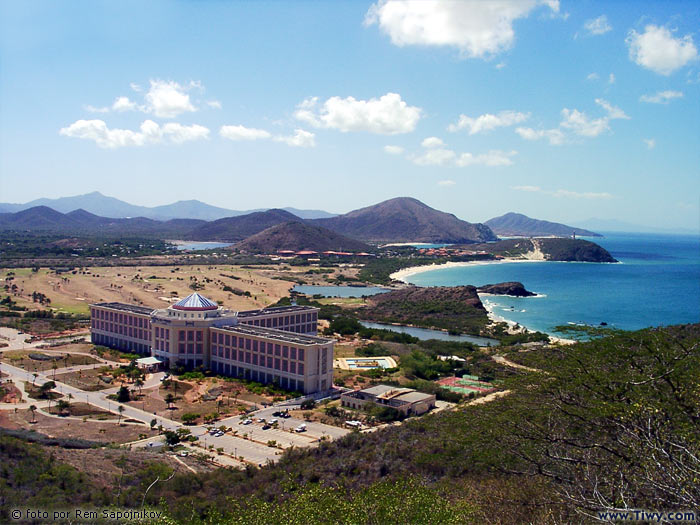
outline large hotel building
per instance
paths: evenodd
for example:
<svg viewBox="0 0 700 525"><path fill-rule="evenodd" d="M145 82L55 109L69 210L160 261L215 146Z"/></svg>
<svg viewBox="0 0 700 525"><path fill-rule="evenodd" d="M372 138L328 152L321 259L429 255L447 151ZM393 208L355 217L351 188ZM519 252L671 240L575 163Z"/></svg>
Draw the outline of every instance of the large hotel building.
<svg viewBox="0 0 700 525"><path fill-rule="evenodd" d="M276 382L283 388L307 394L332 389L332 375L334 340L317 336L318 309L307 306L290 306L238 312L224 309L197 292L165 309L157 309L121 303L99 303L90 305L92 343L155 357L171 368L182 366L190 368L203 367L221 375L243 378L264 383Z"/></svg>

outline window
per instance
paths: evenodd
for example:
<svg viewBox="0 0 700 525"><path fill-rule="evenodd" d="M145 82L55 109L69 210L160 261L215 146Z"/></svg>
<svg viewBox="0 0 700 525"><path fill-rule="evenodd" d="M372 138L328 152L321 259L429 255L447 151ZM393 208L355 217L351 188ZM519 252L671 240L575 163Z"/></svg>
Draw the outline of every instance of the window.
<svg viewBox="0 0 700 525"><path fill-rule="evenodd" d="M196 346L196 353L198 354L202 354L203 352L203 346L201 343L197 343Z"/></svg>
<svg viewBox="0 0 700 525"><path fill-rule="evenodd" d="M230 346L231 342L231 336L228 334L226 334L225 337L225 344L228 346Z"/></svg>
<svg viewBox="0 0 700 525"><path fill-rule="evenodd" d="M297 356L297 350L295 347L291 347L290 352L291 355L290 356L292 360L296 360Z"/></svg>
<svg viewBox="0 0 700 525"><path fill-rule="evenodd" d="M291 362L290 365L290 370L289 370L291 373L296 374L296 364L295 362Z"/></svg>
<svg viewBox="0 0 700 525"><path fill-rule="evenodd" d="M283 358L287 359L288 357L289 352L288 351L288 347L284 346L282 350L283 350L282 355Z"/></svg>
<svg viewBox="0 0 700 525"><path fill-rule="evenodd" d="M298 375L304 375L304 365L303 363L299 363L297 368L298 370Z"/></svg>
<svg viewBox="0 0 700 525"><path fill-rule="evenodd" d="M203 332L201 331L197 331L196 334L196 341L201 342L203 339Z"/></svg>
<svg viewBox="0 0 700 525"><path fill-rule="evenodd" d="M185 341L186 338L185 331L181 330L180 332L179 330L179 341Z"/></svg>
<svg viewBox="0 0 700 525"><path fill-rule="evenodd" d="M194 341L194 331L191 331L191 330L187 332L187 340L190 341Z"/></svg>
<svg viewBox="0 0 700 525"><path fill-rule="evenodd" d="M299 361L304 361L304 350L303 348L299 348L298 351L298 357Z"/></svg>

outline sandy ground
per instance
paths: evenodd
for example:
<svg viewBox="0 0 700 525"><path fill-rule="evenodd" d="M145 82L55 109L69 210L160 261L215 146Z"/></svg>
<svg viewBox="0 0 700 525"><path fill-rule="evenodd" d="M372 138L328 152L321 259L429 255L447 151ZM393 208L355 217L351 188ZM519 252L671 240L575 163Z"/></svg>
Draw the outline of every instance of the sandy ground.
<svg viewBox="0 0 700 525"><path fill-rule="evenodd" d="M45 268L33 273L29 268L0 270L0 279L8 283L17 285L20 294L11 296L21 305L33 308L41 308L40 304L32 301L32 292L42 293L51 299L50 307L73 313L88 313L90 303L118 301L160 308L168 307L174 297L182 298L194 291L189 285L196 283L202 287L198 291L215 301L222 301L225 306L237 310L260 308L275 302L288 294L293 282L276 279L274 270L247 269L236 266L218 265L214 266L193 265L177 267L162 266L127 267L91 267L72 273L57 274ZM227 285L232 288L250 292L251 297L241 296L222 290ZM10 272L14 272L14 279L5 281ZM236 279L221 274L237 277Z"/></svg>
<svg viewBox="0 0 700 525"><path fill-rule="evenodd" d="M80 438L94 441L124 443L139 439L139 434L154 435L158 432L152 432L147 425L120 425L115 422L98 422L91 420L84 422L80 419L75 419L46 416L38 412L35 413L37 423L31 424L32 414L28 409L16 411L0 411L0 426L12 429L29 429L53 437Z"/></svg>
<svg viewBox="0 0 700 525"><path fill-rule="evenodd" d="M474 266L494 264L516 263L541 262L543 259L504 258L504 259L489 261L474 261L452 262L447 262L443 264L435 264L420 266L405 268L390 275L390 279L406 282L407 278L414 275L439 269L453 268L457 267Z"/></svg>

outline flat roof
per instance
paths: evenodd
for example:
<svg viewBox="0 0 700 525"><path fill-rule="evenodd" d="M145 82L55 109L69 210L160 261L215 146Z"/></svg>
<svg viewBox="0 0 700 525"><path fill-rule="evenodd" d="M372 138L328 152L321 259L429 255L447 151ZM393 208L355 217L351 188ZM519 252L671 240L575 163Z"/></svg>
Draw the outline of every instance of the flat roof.
<svg viewBox="0 0 700 525"><path fill-rule="evenodd" d="M163 361L155 357L151 356L152 357L146 357L137 359L136 361L138 364L149 365L161 364Z"/></svg>
<svg viewBox="0 0 700 525"><path fill-rule="evenodd" d="M372 395L377 396L377 397L389 391L397 389L398 387L387 385L378 385L360 390L360 392Z"/></svg>
<svg viewBox="0 0 700 525"><path fill-rule="evenodd" d="M412 392L409 392L395 397L394 399L412 403L423 401L428 399L432 399L435 395L414 391Z"/></svg>
<svg viewBox="0 0 700 525"><path fill-rule="evenodd" d="M327 344L333 341L332 339L302 334L263 327L253 326L245 324L240 324L236 325L227 325L212 327L214 329L218 329L238 334L254 336L266 338L288 343L303 345L323 344Z"/></svg>
<svg viewBox="0 0 700 525"><path fill-rule="evenodd" d="M148 307L129 304L116 302L111 302L107 303L97 303L90 305L93 306L109 308L114 310L127 311L127 312L140 314L149 315L156 309Z"/></svg>
<svg viewBox="0 0 700 525"><path fill-rule="evenodd" d="M242 311L238 312L238 317L248 317L263 316L269 314L298 312L312 310L318 310L315 307L302 305L291 305L289 306L273 307L254 310Z"/></svg>

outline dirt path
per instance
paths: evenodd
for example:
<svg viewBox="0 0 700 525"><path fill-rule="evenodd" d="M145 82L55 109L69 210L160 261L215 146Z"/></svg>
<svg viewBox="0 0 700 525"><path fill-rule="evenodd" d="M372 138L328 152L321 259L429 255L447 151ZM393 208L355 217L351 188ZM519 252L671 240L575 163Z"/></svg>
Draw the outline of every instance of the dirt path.
<svg viewBox="0 0 700 525"><path fill-rule="evenodd" d="M503 391L498 391L479 398L466 404L469 405L478 405L493 401L497 399L506 396L512 392L509 390L505 390Z"/></svg>
<svg viewBox="0 0 700 525"><path fill-rule="evenodd" d="M505 366L506 366L531 372L541 372L541 370L525 366L511 361L503 356L496 355L491 356L494 361Z"/></svg>

